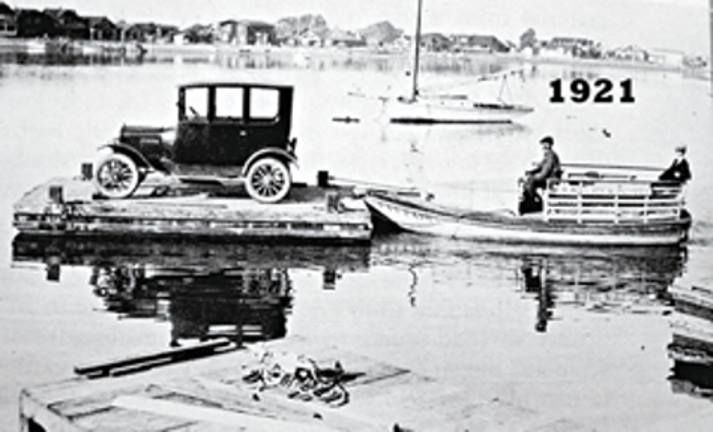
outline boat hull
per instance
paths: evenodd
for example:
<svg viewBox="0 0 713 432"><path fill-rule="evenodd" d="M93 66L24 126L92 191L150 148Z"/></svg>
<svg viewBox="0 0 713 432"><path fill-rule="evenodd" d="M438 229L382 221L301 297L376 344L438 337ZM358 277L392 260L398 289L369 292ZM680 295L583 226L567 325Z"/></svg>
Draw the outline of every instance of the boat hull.
<svg viewBox="0 0 713 432"><path fill-rule="evenodd" d="M531 113L533 108L517 105L491 104L482 104L476 103L471 100L458 100L420 99L414 102L395 100L390 102L387 108L390 123L413 124L510 124L518 117Z"/></svg>
<svg viewBox="0 0 713 432"><path fill-rule="evenodd" d="M523 243L565 245L623 246L652 246L677 245L685 241L690 223L689 217L675 220L619 224L565 222L546 221L539 215L518 216L511 213L501 212L450 212L440 207L430 206L426 203L389 196L375 195L366 198L366 203L373 216L383 219L403 230L422 234L472 240L511 243Z"/></svg>

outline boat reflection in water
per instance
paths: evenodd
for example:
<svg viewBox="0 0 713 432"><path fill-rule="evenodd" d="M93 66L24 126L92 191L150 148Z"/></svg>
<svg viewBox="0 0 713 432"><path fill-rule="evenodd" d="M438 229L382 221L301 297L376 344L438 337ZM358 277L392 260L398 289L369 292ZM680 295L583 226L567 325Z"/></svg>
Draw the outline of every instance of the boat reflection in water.
<svg viewBox="0 0 713 432"><path fill-rule="evenodd" d="M537 303L535 331L545 332L557 309L578 308L600 313L650 313L666 315L672 311L672 305L668 289L682 273L687 259L687 249L678 247L653 247L637 248L541 246L537 247L428 238L412 234L402 234L403 240L392 240L378 244L372 254L372 265L404 266L413 277L408 295L411 303L415 305L418 292L419 271L426 268L478 268L478 283L488 283L484 276L504 275L509 280L514 271L514 278L520 292Z"/></svg>
<svg viewBox="0 0 713 432"><path fill-rule="evenodd" d="M61 265L78 265L91 267L90 283L95 294L103 299L106 310L116 313L123 318L151 318L170 321L172 327L170 344L178 347L184 339L206 340L215 337L228 337L238 342L275 339L285 336L287 317L291 310L293 293L289 269L314 269L323 272L323 289L334 289L340 272L364 269L369 266L369 249L362 247L271 246L267 245L164 242L149 241L135 242L107 242L71 239L47 239L18 236L13 242L13 260L18 261L38 261L46 264L48 280L60 280Z"/></svg>
<svg viewBox="0 0 713 432"><path fill-rule="evenodd" d="M684 393L713 400L713 279L693 282L683 280L670 289L674 303L675 311L670 320L673 336L668 348L669 357L674 360L672 374L669 378L672 390L676 393Z"/></svg>
<svg viewBox="0 0 713 432"><path fill-rule="evenodd" d="M605 249L602 254L588 256L580 251L568 255L564 249L557 253L528 255L522 256L519 274L523 291L534 298L538 304L535 328L538 332L546 331L548 323L552 318L554 308L579 307L593 312L612 313L650 313L666 315L672 312L668 290L675 278L681 275L686 258L685 249L673 248L644 248L640 249Z"/></svg>

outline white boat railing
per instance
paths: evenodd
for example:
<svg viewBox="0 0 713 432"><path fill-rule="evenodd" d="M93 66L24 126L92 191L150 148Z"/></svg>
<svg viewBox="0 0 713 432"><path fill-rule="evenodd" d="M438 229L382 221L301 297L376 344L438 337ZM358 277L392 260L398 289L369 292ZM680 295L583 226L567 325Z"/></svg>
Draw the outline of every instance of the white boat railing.
<svg viewBox="0 0 713 432"><path fill-rule="evenodd" d="M675 182L660 181L656 179L640 179L635 171L650 172L658 169L647 167L615 166L577 164L579 168L594 168L610 170L612 172L586 171L577 171L569 172L561 179L549 179L543 195L543 213L545 220L552 221L556 220L577 222L626 223L645 223L657 221L679 219L685 203L685 188L682 184ZM627 173L616 172L627 169Z"/></svg>

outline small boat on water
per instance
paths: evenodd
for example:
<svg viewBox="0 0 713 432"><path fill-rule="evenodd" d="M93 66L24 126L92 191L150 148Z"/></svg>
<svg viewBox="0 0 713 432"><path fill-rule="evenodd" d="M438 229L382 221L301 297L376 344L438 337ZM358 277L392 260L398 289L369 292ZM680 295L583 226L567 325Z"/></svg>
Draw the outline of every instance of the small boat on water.
<svg viewBox="0 0 713 432"><path fill-rule="evenodd" d="M465 239L514 243L528 243L609 246L646 246L677 245L687 240L687 235L692 220L685 209L684 188L682 184L641 178L658 168L584 164L563 165L566 173L561 179L550 179L542 197L542 210L522 215L509 210L489 211L476 211L439 205L427 199L386 192L372 193L365 201L374 218L387 221L403 230L417 233Z"/></svg>
<svg viewBox="0 0 713 432"><path fill-rule="evenodd" d="M533 112L535 108L527 105L507 102L503 97L503 90L507 84L506 80L508 73L499 74L502 81L500 92L497 98L485 99L477 99L465 94L454 95L437 92L430 92L422 88L419 83L421 56L422 33L421 28L423 5L423 0L418 0L416 23L412 47L413 52L411 58L411 81L408 95L390 96L380 96L376 98L382 105L380 117L392 124L413 125L494 125L511 124L517 119ZM477 81L495 78L482 76ZM352 92L356 96L366 96L360 92Z"/></svg>

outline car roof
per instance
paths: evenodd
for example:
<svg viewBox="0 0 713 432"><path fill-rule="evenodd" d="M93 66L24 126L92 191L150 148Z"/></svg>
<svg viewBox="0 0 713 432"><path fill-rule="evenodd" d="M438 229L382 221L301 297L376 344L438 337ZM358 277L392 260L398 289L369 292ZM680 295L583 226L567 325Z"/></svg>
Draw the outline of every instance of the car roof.
<svg viewBox="0 0 713 432"><path fill-rule="evenodd" d="M284 84L257 83L249 82L229 82L218 81L214 82L196 82L183 84L178 87L181 88L187 88L210 87L244 87L265 88L285 90L294 88L293 86Z"/></svg>

